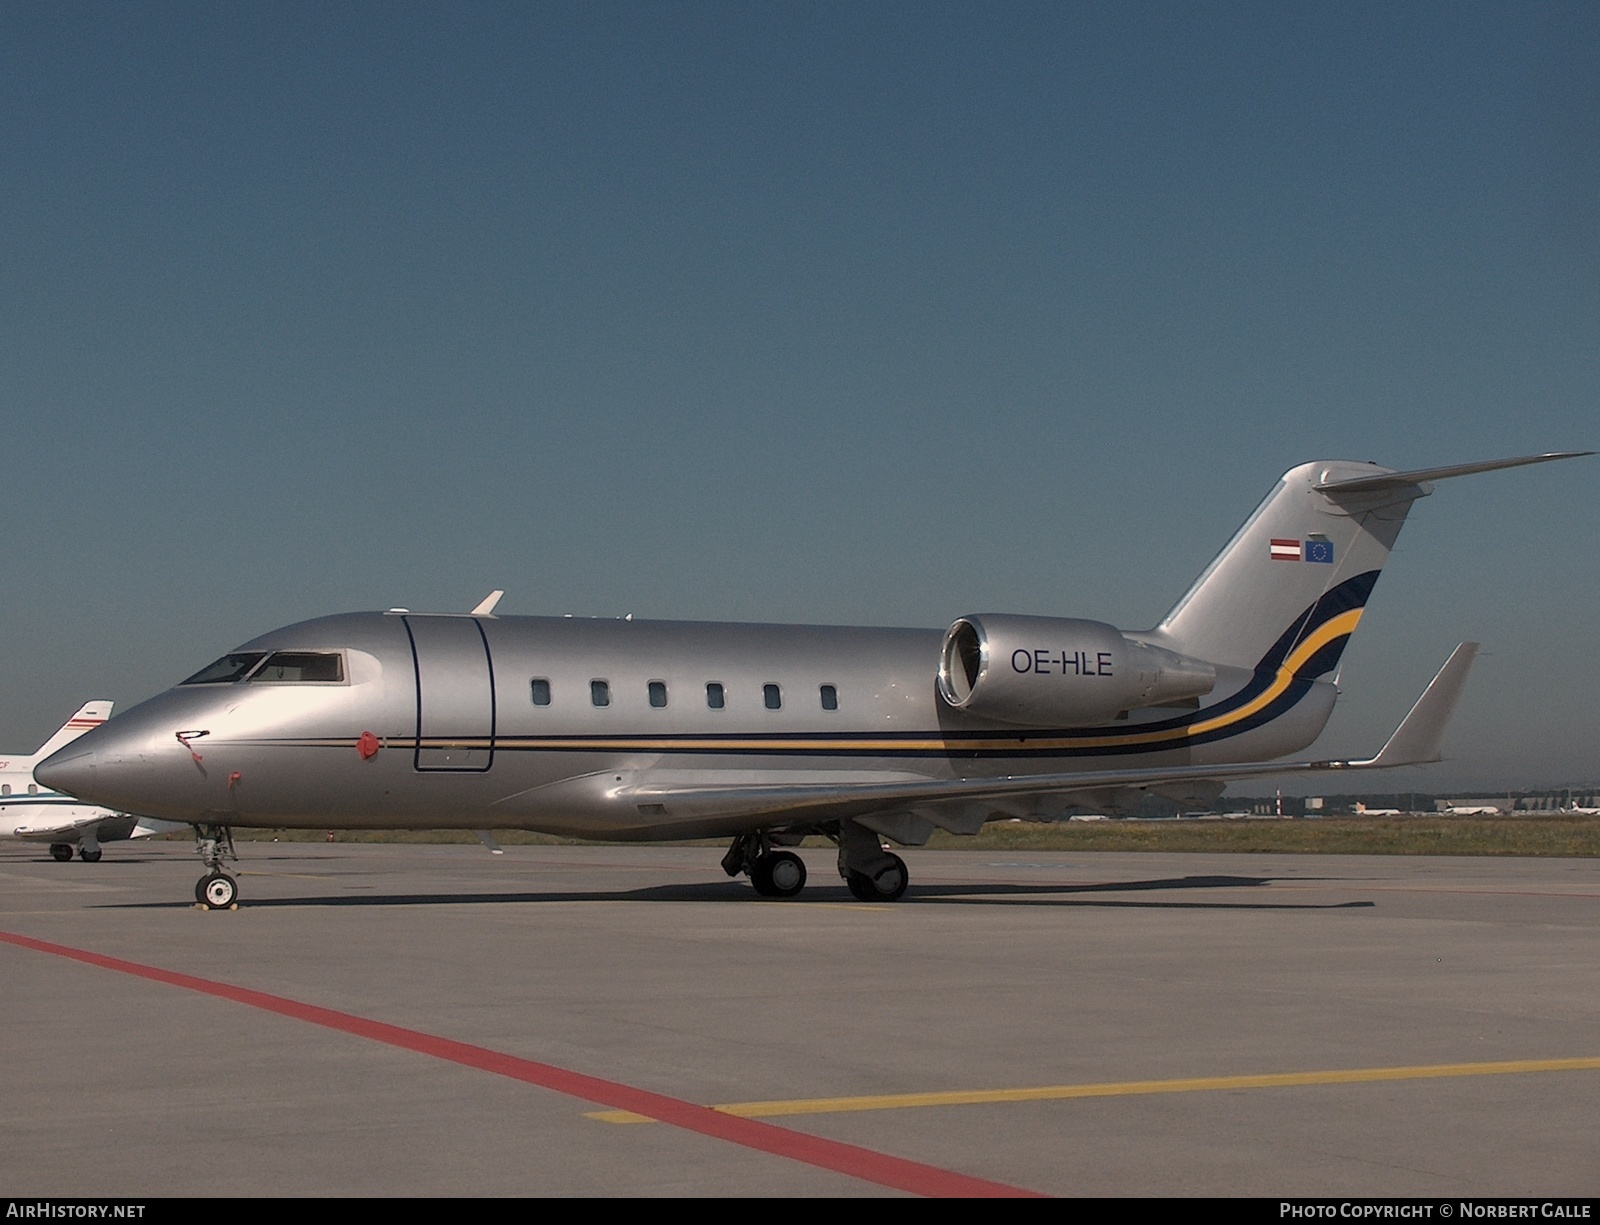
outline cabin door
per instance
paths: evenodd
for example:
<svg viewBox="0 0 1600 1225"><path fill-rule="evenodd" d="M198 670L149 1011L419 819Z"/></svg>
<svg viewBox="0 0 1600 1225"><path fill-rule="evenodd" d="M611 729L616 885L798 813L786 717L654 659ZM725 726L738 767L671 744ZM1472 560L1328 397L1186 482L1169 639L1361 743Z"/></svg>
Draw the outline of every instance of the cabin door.
<svg viewBox="0 0 1600 1225"><path fill-rule="evenodd" d="M492 662L486 636L478 619L470 616L408 615L404 617L412 647L417 689L417 742L414 767L419 771L485 772L492 766L495 732L495 698Z"/></svg>

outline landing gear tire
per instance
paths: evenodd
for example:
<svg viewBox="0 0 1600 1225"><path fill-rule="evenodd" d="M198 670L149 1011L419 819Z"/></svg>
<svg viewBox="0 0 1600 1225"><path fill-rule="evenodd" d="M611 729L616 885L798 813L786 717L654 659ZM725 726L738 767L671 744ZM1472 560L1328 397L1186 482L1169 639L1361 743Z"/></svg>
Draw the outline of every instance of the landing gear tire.
<svg viewBox="0 0 1600 1225"><path fill-rule="evenodd" d="M227 826L210 825L202 826L196 825L195 830L197 851L201 856L209 872L196 883L195 898L202 907L215 910L236 908L237 882L220 869L228 859L237 859L230 830Z"/></svg>
<svg viewBox="0 0 1600 1225"><path fill-rule="evenodd" d="M102 857L103 852L99 847L92 850L87 847L79 847L79 856L83 861L91 863L99 862Z"/></svg>
<svg viewBox="0 0 1600 1225"><path fill-rule="evenodd" d="M752 866L749 873L752 884L758 894L766 897L789 898L798 895L806 883L807 873L804 863L799 856L787 851L775 851L763 856Z"/></svg>
<svg viewBox="0 0 1600 1225"><path fill-rule="evenodd" d="M52 844L50 850L52 857L59 862L67 862L71 860L73 856L73 847L68 844Z"/></svg>
<svg viewBox="0 0 1600 1225"><path fill-rule="evenodd" d="M854 897L861 901L871 903L896 901L905 894L909 881L909 874L905 864L898 856L891 854L886 856L890 862L873 876L854 870L849 871L846 877L847 886Z"/></svg>
<svg viewBox="0 0 1600 1225"><path fill-rule="evenodd" d="M237 897L237 883L233 878L223 872L215 872L201 879L196 886L195 893L197 901L208 909L229 909L235 905Z"/></svg>

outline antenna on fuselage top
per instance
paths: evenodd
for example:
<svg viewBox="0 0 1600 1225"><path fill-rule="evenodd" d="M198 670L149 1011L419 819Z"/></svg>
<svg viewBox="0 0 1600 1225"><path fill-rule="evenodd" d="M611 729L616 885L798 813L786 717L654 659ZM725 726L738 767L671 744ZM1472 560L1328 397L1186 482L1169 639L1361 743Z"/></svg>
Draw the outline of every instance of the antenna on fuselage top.
<svg viewBox="0 0 1600 1225"><path fill-rule="evenodd" d="M494 609L504 594L504 590L494 590L472 609L470 615L477 616L493 616Z"/></svg>

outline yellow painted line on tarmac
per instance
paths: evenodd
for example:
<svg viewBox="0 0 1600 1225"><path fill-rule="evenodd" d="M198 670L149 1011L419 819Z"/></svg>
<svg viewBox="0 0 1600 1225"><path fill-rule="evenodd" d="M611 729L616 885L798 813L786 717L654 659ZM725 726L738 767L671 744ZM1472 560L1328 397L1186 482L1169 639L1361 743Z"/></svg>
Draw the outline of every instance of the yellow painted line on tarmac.
<svg viewBox="0 0 1600 1225"><path fill-rule="evenodd" d="M1025 1102L1229 1090L1365 1083L1578 1070L1600 1070L1600 1057L1571 1058L1406 1066L1162 1080L1116 1082L990 1090L968 1090L854 1097L781 1100L713 1105L710 1109L739 1117L754 1118L944 1106ZM587 1113L586 1118L617 1124L654 1122L650 1118L625 1110Z"/></svg>
<svg viewBox="0 0 1600 1225"><path fill-rule="evenodd" d="M266 878L297 879L315 881L331 879L331 874L317 874L291 873L251 870L242 870L237 872L237 875L243 877L248 876Z"/></svg>

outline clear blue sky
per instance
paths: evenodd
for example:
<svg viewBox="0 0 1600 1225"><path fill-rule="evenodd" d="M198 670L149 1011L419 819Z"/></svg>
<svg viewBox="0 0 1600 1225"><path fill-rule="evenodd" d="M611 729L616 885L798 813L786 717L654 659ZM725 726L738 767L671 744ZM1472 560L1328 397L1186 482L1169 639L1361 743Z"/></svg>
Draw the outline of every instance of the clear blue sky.
<svg viewBox="0 0 1600 1225"><path fill-rule="evenodd" d="M0 405L5 441L0 748L30 751L85 698L141 701L257 632L324 612L387 606L463 611L500 586L506 612L942 625L973 610L1085 616L1140 628L1157 620L1284 468L1309 458L1372 459L1401 468L1600 444L1600 6L1581 4L1072 5L800 4L49 4L0 2ZM1373 749L1459 638L1488 646L1450 744L1454 762L1393 781L1423 789L1599 779L1600 458L1446 483L1415 512L1344 665L1345 699L1319 750Z"/></svg>

